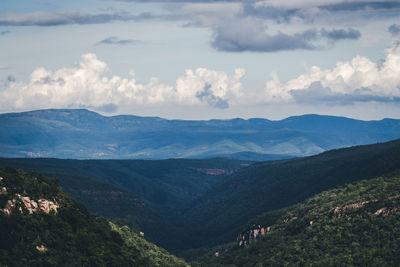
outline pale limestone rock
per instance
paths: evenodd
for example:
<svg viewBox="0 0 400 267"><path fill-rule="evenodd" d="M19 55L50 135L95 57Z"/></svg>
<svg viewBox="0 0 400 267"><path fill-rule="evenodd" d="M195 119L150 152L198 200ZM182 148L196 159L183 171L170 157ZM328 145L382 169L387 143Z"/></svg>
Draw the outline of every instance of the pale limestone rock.
<svg viewBox="0 0 400 267"><path fill-rule="evenodd" d="M31 201L31 205L34 211L36 211L38 207L38 205L36 201L32 200Z"/></svg>
<svg viewBox="0 0 400 267"><path fill-rule="evenodd" d="M52 209L55 213L57 213L57 209L60 207L53 202L45 199L40 199L38 200L38 204L40 208L40 210L41 210L46 213L49 214Z"/></svg>
<svg viewBox="0 0 400 267"><path fill-rule="evenodd" d="M253 235L254 239L256 239L260 231L259 229L254 229L253 231Z"/></svg>
<svg viewBox="0 0 400 267"><path fill-rule="evenodd" d="M39 211L39 209L48 214L53 210L56 214L59 207L59 206L53 202L45 199L40 199L38 204L35 200L31 200L30 197L26 196L25 197L20 195L21 194L15 194L16 197L20 199L25 208L28 210L29 214L33 214L35 212ZM6 205L4 209L0 209L4 214L9 215L10 215L13 209L15 208L16 204L16 200L15 198L11 200L8 200ZM23 210L21 206L17 208L22 214Z"/></svg>
<svg viewBox="0 0 400 267"><path fill-rule="evenodd" d="M0 193L0 195L7 194L7 188L6 187L2 187Z"/></svg>
<svg viewBox="0 0 400 267"><path fill-rule="evenodd" d="M330 212L333 212L334 214L339 216L347 210L350 209L356 209L361 207L370 202L371 201L365 201L357 203L356 203L343 206L344 207L336 207L331 209Z"/></svg>
<svg viewBox="0 0 400 267"><path fill-rule="evenodd" d="M4 209L2 210L5 215L9 216L14 208L15 206L16 200L14 199L10 200L8 200L6 205Z"/></svg>
<svg viewBox="0 0 400 267"><path fill-rule="evenodd" d="M378 210L373 214L377 215L380 215L382 213L386 210L386 208L382 208Z"/></svg>
<svg viewBox="0 0 400 267"><path fill-rule="evenodd" d="M39 246L36 246L36 248L38 251L43 253L47 251L48 249L43 245Z"/></svg>

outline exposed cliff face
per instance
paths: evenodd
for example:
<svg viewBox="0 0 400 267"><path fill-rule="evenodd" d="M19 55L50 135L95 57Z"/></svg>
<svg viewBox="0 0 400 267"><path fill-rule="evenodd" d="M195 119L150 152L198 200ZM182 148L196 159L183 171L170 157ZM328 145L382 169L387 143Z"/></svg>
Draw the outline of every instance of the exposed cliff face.
<svg viewBox="0 0 400 267"><path fill-rule="evenodd" d="M237 246L244 247L250 244L259 237L271 232L271 226L265 226L257 225L253 224L250 230L244 232L240 234L237 238ZM337 206L330 209L327 213L330 217L346 217L349 221L351 218L350 212L361 208L368 204L374 204L380 201L376 199L372 199L370 200L364 201L348 204L341 206ZM400 206L395 206L393 207L384 207L380 208L376 211L368 212L368 214L377 216L381 216L385 217L391 215L400 215ZM299 217L295 216L288 216L290 217L283 218L280 223L273 226L275 229L299 219ZM311 220L304 226L314 227L313 226L318 218L314 218ZM388 198L390 200L395 200L400 198L400 195L395 195Z"/></svg>
<svg viewBox="0 0 400 267"><path fill-rule="evenodd" d="M271 231L271 227L270 226L262 227L260 225L256 226L254 225L253 224L254 228L245 232L241 234L237 237L237 244L239 247L243 247L249 244L256 239L261 236L263 236Z"/></svg>
<svg viewBox="0 0 400 267"><path fill-rule="evenodd" d="M128 232L125 236L111 228L108 221L90 214L84 206L75 201L59 187L57 181L32 172L26 172L10 168L0 168L0 176L4 178L0 180L0 266L186 266L186 263L131 232L129 227L125 226ZM133 236L137 239L129 240ZM138 240L142 241L139 245Z"/></svg>
<svg viewBox="0 0 400 267"><path fill-rule="evenodd" d="M41 211L48 214L52 211L57 214L58 205L52 201L45 199L40 199L36 201L32 199L28 196L22 196L19 194L15 194L13 198L8 200L4 208L0 210L2 212L6 215L9 215L17 208L22 214L25 208L28 212L30 214ZM7 190L4 186L0 194L6 194Z"/></svg>

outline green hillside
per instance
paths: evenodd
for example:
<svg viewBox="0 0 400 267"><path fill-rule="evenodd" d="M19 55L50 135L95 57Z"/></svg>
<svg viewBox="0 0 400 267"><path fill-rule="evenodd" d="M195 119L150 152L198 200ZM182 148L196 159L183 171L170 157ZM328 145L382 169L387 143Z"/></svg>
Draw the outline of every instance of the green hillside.
<svg viewBox="0 0 400 267"><path fill-rule="evenodd" d="M95 215L107 218L121 218L134 222L141 231L145 232L147 238L161 246L167 248L178 246L186 246L183 240L190 238L181 219L180 215L194 200L202 195L217 182L224 179L231 173L250 164L246 161L241 161L222 159L213 159L195 160L189 159L151 160L74 160L52 159L16 159L0 158L0 166L9 166L26 170L35 171L58 179L62 188L74 198L85 205Z"/></svg>
<svg viewBox="0 0 400 267"><path fill-rule="evenodd" d="M184 262L151 244L122 226L125 234L121 233L119 228L111 227L108 222L89 213L85 207L75 201L61 190L56 180L47 178L37 173L27 172L10 168L0 169L0 227L1 231L0 246L0 262L2 266L185 266ZM127 238L135 235L135 239Z"/></svg>
<svg viewBox="0 0 400 267"><path fill-rule="evenodd" d="M200 266L400 266L400 174L393 177L389 177L366 180L353 184L323 192L301 203L289 208L269 213L259 216L250 222L246 230L240 236L237 242L242 241L242 247L237 245L227 250L219 251L219 256L205 257L201 263L193 264ZM253 240L255 229L258 233L257 238ZM257 229L265 229L264 234L259 233ZM249 244L249 239L253 239ZM244 240L247 244L243 245Z"/></svg>
<svg viewBox="0 0 400 267"><path fill-rule="evenodd" d="M215 184L223 179L229 174L247 165L251 162L223 159L205 159L201 160L189 159L149 160L71 160L39 158L35 159L23 158L19 159L7 158L0 158L0 166L7 166L40 172L46 175L56 177L65 191L71 193L73 197L86 204L90 197L88 192L83 192L97 181L114 185L120 189L113 189L119 192L123 189L130 192L144 200L148 206L159 214L172 220L183 210L187 208L193 201L202 195ZM96 213L100 210L91 205L87 205L91 211Z"/></svg>
<svg viewBox="0 0 400 267"><path fill-rule="evenodd" d="M287 207L300 202L318 193L331 188L364 179L378 177L396 170L400 168L400 140L387 143L354 147L330 151L314 156L295 159L257 163L238 171L226 179L221 181L194 203L185 215L188 222L191 226L192 240L187 244L194 244L198 246L211 246L223 243L233 239L241 229L249 220L262 213Z"/></svg>
<svg viewBox="0 0 400 267"><path fill-rule="evenodd" d="M69 160L47 159L0 159L0 166L10 166L39 171L46 175L58 178L62 187L75 198L88 206L89 210L102 217L127 219L137 224L133 228L144 232L147 239L154 243L179 255L192 259L213 247L232 241L248 222L257 215L291 206L325 190L362 180L381 176L392 173L400 168L400 140L387 143L333 150L314 156L302 158L256 163L249 166L246 162L221 159L197 160L169 160L153 161L131 160Z"/></svg>

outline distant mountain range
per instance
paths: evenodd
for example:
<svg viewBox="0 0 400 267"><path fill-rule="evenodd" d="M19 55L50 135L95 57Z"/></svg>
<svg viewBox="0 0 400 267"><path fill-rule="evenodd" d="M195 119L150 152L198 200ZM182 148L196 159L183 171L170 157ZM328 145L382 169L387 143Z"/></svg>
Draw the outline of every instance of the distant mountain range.
<svg viewBox="0 0 400 267"><path fill-rule="evenodd" d="M278 121L257 118L248 120L240 119L199 121L169 120L156 117L144 117L125 115L108 117L83 109L51 109L17 113L0 114L0 157L48 157L86 159L145 159L225 157L235 159L260 160L271 160L297 156L311 155L335 148L389 141L400 137L400 120L388 119L377 121L363 121L340 117L313 115L297 116Z"/></svg>

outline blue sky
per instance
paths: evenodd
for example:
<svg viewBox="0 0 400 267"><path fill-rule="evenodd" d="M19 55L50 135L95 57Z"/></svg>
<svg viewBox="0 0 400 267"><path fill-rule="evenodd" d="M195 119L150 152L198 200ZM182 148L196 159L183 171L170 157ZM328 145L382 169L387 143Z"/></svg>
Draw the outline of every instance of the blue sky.
<svg viewBox="0 0 400 267"><path fill-rule="evenodd" d="M369 120L387 117L400 118L400 2L381 0L294 0L290 1L276 0L219 1L203 0L189 1L91 0L75 1L23 0L17 1L3 0L0 4L0 78L0 112L11 112L47 108L86 108L110 115L121 113L187 119L201 119L243 117L260 117L275 119L307 113L338 115Z"/></svg>

